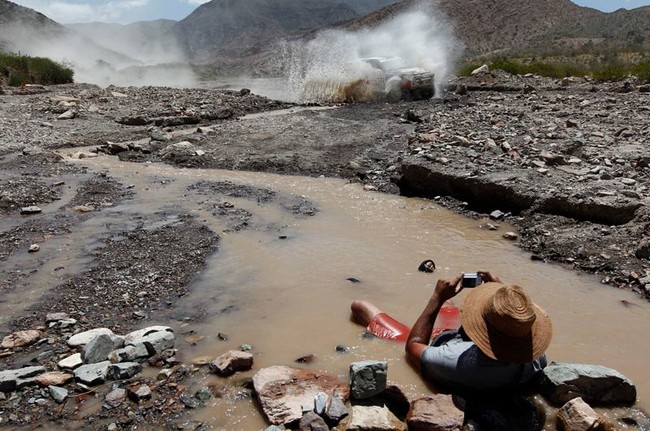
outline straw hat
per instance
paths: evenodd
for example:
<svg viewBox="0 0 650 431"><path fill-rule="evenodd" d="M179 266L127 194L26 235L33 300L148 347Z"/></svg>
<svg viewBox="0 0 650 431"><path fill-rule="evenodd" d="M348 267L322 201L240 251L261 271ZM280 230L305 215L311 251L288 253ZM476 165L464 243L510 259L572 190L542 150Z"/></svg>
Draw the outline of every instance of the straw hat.
<svg viewBox="0 0 650 431"><path fill-rule="evenodd" d="M476 287L469 292L464 299L461 309L461 324L467 334L482 352L492 358L500 361L512 363L524 363L535 359L542 355L549 346L552 336L552 326L550 318L541 308L534 304L521 287L514 285L504 285L500 283L489 282Z"/></svg>

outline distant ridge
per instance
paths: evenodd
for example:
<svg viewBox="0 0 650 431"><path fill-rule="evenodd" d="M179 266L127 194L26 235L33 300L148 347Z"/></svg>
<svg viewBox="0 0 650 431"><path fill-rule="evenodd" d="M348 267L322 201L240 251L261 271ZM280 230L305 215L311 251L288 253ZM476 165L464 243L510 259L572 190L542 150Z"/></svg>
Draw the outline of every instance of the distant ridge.
<svg viewBox="0 0 650 431"><path fill-rule="evenodd" d="M234 61L243 57L250 57L261 51L276 39L290 34L323 28L357 18L370 11L395 2L395 0L213 0L200 6L191 14L176 25L174 31L185 50L192 59L199 61L213 61L217 59L227 62L229 58Z"/></svg>

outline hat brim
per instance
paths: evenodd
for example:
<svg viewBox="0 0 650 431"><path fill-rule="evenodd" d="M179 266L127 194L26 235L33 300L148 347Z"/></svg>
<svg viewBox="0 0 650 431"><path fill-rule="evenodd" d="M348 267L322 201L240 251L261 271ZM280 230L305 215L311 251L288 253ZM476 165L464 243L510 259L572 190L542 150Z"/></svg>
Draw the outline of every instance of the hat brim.
<svg viewBox="0 0 650 431"><path fill-rule="evenodd" d="M484 318L485 312L490 305L497 290L505 285L498 283L486 283L471 290L464 298L461 309L461 325L469 337L485 355L493 359L510 363L525 363L538 358L544 353L550 344L552 336L552 323L546 312L538 306L533 304L534 312L536 316L529 335L522 338L513 338L491 329Z"/></svg>

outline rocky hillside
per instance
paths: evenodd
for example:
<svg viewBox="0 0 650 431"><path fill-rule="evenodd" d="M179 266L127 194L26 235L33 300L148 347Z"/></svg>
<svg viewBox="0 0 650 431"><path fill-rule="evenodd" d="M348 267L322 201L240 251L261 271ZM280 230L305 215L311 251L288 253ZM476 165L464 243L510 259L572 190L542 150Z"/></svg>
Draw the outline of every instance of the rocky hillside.
<svg viewBox="0 0 650 431"><path fill-rule="evenodd" d="M68 34L68 31L61 25L42 14L31 9L20 6L8 0L0 0L0 27L2 30L0 33L0 45L4 45L7 50L15 49L20 43L21 38L24 44L32 40L53 37L60 37Z"/></svg>
<svg viewBox="0 0 650 431"><path fill-rule="evenodd" d="M631 11L621 9L612 13L604 13L594 9L579 6L568 0L440 0L427 4L438 16L443 15L453 23L458 37L465 43L468 55L478 55L511 50L527 52L551 48L579 48L591 43L617 47L635 45L640 45L646 50L650 49L650 7L639 8ZM375 12L346 24L346 28L353 29L376 26L409 9L420 2L416 0L406 0Z"/></svg>
<svg viewBox="0 0 650 431"><path fill-rule="evenodd" d="M302 32L325 27L360 17L370 11L395 2L395 0L365 0L361 1L349 0L249 0L245 1L225 0L214 0L200 6L191 14L176 25L174 31L185 50L191 58L198 61L221 62L249 57L263 50L276 39L297 32Z"/></svg>
<svg viewBox="0 0 650 431"><path fill-rule="evenodd" d="M0 45L4 47L6 51L40 57L46 57L58 61L65 61L80 67L91 67L99 60L115 65L121 65L137 63L135 60L121 53L100 46L75 31L67 28L39 13L31 9L20 6L8 0L0 0Z"/></svg>

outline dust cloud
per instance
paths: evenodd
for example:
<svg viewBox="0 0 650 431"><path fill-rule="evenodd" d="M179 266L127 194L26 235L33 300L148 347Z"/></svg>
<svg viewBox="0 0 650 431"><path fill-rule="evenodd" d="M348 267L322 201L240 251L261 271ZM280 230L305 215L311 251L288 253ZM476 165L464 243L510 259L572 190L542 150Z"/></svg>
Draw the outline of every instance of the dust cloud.
<svg viewBox="0 0 650 431"><path fill-rule="evenodd" d="M10 51L26 55L49 58L73 69L75 82L95 84L104 87L111 85L122 86L149 86L193 87L196 83L196 78L191 68L186 62L181 50L172 35L151 38L144 35L139 36L132 31L120 36L120 24L90 23L86 33L70 29L53 29L49 30L35 29L18 23L3 29L3 38L8 42L6 48Z"/></svg>
<svg viewBox="0 0 650 431"><path fill-rule="evenodd" d="M357 31L329 30L321 32L313 39L307 42L285 42L282 48L288 82L288 98L297 101L311 101L331 97L333 92L347 92L352 90L356 83L377 71L359 59L371 57L398 57L402 59L402 67L418 67L435 73L436 94L440 93L440 86L453 71L458 60L461 56L464 46L455 36L453 26L448 18L436 8L433 0L429 1L425 0L387 22L373 28L364 28Z"/></svg>

